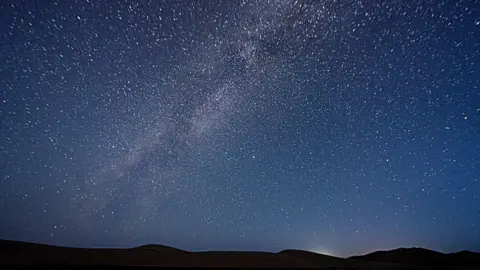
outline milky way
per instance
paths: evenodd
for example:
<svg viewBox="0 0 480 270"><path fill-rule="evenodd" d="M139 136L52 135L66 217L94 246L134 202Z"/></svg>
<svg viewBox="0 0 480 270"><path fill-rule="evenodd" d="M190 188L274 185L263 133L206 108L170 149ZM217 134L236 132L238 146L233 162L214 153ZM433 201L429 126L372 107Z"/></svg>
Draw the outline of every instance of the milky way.
<svg viewBox="0 0 480 270"><path fill-rule="evenodd" d="M284 248L298 248L343 255L402 246L421 246L446 251L480 248L479 144L480 8L474 1L414 1L329 1L275 0L267 1L131 1L117 2L76 1L1 3L0 92L1 153L0 170L0 237L74 246L131 246L153 242L193 250L216 249L253 249L275 251Z"/></svg>
<svg viewBox="0 0 480 270"><path fill-rule="evenodd" d="M80 209L93 219L92 212L101 213L116 195L122 197L126 192L121 189L130 189L132 184L136 185L133 195L136 199L149 201L148 206L155 204L156 209L162 205L155 198L169 197L172 187L179 186L175 182L189 180L172 177L172 170L180 170L176 165L180 156L200 145L213 136L212 132L227 128L231 117L241 113L242 101L253 96L251 92L262 91L261 79L265 77L277 77L281 76L278 66L283 65L281 52L271 52L287 46L295 23L316 20L315 15L301 9L314 9L315 7L299 1L276 1L272 2L241 4L238 12L249 16L237 15L232 25L225 26L230 34L222 38L204 42L200 48L192 48L184 49L194 51L185 63L180 62L178 71L168 75L173 81L164 86L179 94L165 105L161 100L147 101L141 105L160 110L148 124L148 131L142 132L130 143L125 153L102 166L87 183L84 206ZM130 173L135 173L139 170L145 170L142 177L129 177ZM184 109L187 103L193 103L191 111ZM276 70L269 70L268 66L277 66Z"/></svg>

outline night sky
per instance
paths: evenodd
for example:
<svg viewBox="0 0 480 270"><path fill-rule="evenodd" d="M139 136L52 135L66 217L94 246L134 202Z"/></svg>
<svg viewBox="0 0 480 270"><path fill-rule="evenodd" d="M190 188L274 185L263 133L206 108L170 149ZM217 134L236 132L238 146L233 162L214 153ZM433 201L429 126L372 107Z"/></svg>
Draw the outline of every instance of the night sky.
<svg viewBox="0 0 480 270"><path fill-rule="evenodd" d="M480 252L480 4L475 1L377 1L292 1L288 0L254 1L29 1L0 1L0 238L81 247L130 247L146 244L163 244L189 250L259 250L276 252L289 247L343 256L365 253L373 250L417 246L448 252L468 249Z"/></svg>

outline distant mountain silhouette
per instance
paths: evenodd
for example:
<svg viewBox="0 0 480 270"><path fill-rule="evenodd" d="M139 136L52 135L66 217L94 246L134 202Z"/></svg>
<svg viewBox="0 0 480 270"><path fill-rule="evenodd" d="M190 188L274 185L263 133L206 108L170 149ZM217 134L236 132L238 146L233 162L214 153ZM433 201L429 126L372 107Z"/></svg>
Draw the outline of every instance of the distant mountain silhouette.
<svg viewBox="0 0 480 270"><path fill-rule="evenodd" d="M278 253L280 254L290 256L290 257L300 259L307 261L313 262L317 265L322 265L335 269L400 269L404 269L404 267L393 263L385 262L369 262L359 261L347 258L347 259L312 252L308 251L300 250L284 250Z"/></svg>
<svg viewBox="0 0 480 270"><path fill-rule="evenodd" d="M480 269L480 254L468 251L446 254L425 249L413 248L404 248L388 251L380 251L361 256L356 256L348 258L341 258L300 250L284 250L278 253L246 251L218 251L192 252L161 245L145 245L137 247L121 249L106 248L77 248L53 246L40 244L5 240L0 240L0 268L7 266L38 265L61 265L65 266L86 265L140 266L177 267L243 267L266 268L303 268L326 269L382 269L386 270L401 269L435 269L439 267L443 269Z"/></svg>
<svg viewBox="0 0 480 270"><path fill-rule="evenodd" d="M400 264L405 266L410 265L436 267L446 267L463 266L480 267L480 253L477 253L469 251L463 251L455 253L450 253L448 254L422 248L400 248L388 251L378 251L361 256L355 256L348 258L353 260L369 262L386 262Z"/></svg>
<svg viewBox="0 0 480 270"><path fill-rule="evenodd" d="M352 266L355 262L351 260L336 257L307 251L301 250L297 250L287 249L289 250L284 250L278 253L279 254L302 260L316 263L329 266L330 267L341 267Z"/></svg>
<svg viewBox="0 0 480 270"><path fill-rule="evenodd" d="M477 253L469 251L464 250L464 251L453 253L448 254L449 259L454 262L457 263L461 263L465 265L467 265L480 266L480 253Z"/></svg>

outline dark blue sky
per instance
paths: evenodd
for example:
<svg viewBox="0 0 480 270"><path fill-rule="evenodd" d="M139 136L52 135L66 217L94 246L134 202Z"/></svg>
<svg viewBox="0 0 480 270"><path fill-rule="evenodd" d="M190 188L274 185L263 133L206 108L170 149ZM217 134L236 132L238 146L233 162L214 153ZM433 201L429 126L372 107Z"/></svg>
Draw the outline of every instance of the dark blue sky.
<svg viewBox="0 0 480 270"><path fill-rule="evenodd" d="M1 1L0 15L0 238L84 247L129 247L153 242L190 250L220 249L277 251L287 248L297 248L344 256L403 246L419 246L447 252L465 249L480 250L480 5L472 1L104 1Z"/></svg>

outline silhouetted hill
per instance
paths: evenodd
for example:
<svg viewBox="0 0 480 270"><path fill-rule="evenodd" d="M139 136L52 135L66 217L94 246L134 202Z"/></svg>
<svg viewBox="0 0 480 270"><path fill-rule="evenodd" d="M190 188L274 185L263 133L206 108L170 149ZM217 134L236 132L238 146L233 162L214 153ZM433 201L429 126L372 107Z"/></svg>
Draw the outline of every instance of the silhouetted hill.
<svg viewBox="0 0 480 270"><path fill-rule="evenodd" d="M290 250L284 250L277 253L278 254L301 260L306 261L312 262L318 265L325 265L329 267L344 267L353 261L346 259L339 258L332 256L301 250L294 250L288 249Z"/></svg>
<svg viewBox="0 0 480 270"><path fill-rule="evenodd" d="M369 262L385 262L408 265L435 267L448 267L465 266L480 267L480 254L475 252L465 251L447 254L422 248L400 248L395 250L385 251L378 251L361 256L355 256L348 258L353 260Z"/></svg>
<svg viewBox="0 0 480 270"><path fill-rule="evenodd" d="M350 259L340 258L328 255L321 254L308 251L300 250L284 250L278 253L284 255L303 260L312 262L316 265L324 265L330 268L337 269L386 269L390 270L397 269L406 269L399 265L393 263L385 262L370 262L358 261Z"/></svg>
<svg viewBox="0 0 480 270"><path fill-rule="evenodd" d="M161 245L147 245L125 249L94 249L63 247L4 240L0 240L0 266L25 265L106 265L129 266L190 267L229 267L282 268L349 269L382 269L386 270L401 269L433 269L441 265L442 270L449 266L453 269L479 269L479 254L467 251L449 254L423 249L400 249L389 251L380 251L361 256L355 256L347 259L300 250L284 250L278 253L262 252L243 252L221 251L192 252ZM464 268L458 266L469 266L472 268Z"/></svg>
<svg viewBox="0 0 480 270"><path fill-rule="evenodd" d="M376 261L400 263L406 264L421 265L433 265L442 264L442 261L445 259L442 253L421 248L400 248L395 250L387 251L378 251L362 256L358 256L350 257L350 259L366 261Z"/></svg>
<svg viewBox="0 0 480 270"><path fill-rule="evenodd" d="M462 252L452 253L448 254L450 260L458 262L467 262L470 264L480 265L480 253L477 253L469 251L460 251Z"/></svg>

